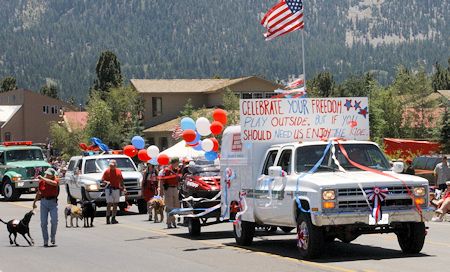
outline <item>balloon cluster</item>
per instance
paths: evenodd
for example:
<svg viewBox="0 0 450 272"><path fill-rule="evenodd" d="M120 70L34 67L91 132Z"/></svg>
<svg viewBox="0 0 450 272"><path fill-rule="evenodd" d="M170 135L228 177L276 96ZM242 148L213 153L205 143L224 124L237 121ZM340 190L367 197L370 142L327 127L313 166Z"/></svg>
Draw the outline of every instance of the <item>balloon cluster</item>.
<svg viewBox="0 0 450 272"><path fill-rule="evenodd" d="M90 139L91 145L88 146L86 143L80 143L79 146L82 150L87 151L102 151L106 152L109 151L109 147L105 144L99 139L95 137L93 137Z"/></svg>
<svg viewBox="0 0 450 272"><path fill-rule="evenodd" d="M134 157L137 155L139 160L150 163L153 165L169 165L170 159L166 154L160 154L160 151L158 147L154 145L152 145L145 149L145 140L140 136L134 136L131 141L131 145L126 145L123 149L123 154L124 154L130 157Z"/></svg>
<svg viewBox="0 0 450 272"><path fill-rule="evenodd" d="M182 138L186 141L187 145L192 147L194 150L201 151L201 150L205 151L205 157L207 161L212 161L218 158L219 144L216 138L212 137L201 140L202 136L205 137L212 135L216 136L221 134L227 122L227 111L220 109L214 109L212 116L214 121L211 123L207 118L203 117L198 118L195 122L191 117L185 117L181 119L180 126L183 131L182 134Z"/></svg>

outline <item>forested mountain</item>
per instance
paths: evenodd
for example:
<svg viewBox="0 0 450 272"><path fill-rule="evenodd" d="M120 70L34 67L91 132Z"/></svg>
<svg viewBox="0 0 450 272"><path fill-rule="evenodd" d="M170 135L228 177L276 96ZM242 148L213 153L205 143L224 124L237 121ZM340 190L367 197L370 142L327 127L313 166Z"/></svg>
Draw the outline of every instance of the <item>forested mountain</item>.
<svg viewBox="0 0 450 272"><path fill-rule="evenodd" d="M259 23L261 17L277 0L57 0L0 0L0 79L9 75L16 77L18 86L37 90L48 81L57 83L63 98L76 97L78 101L84 101L95 76L95 65L101 51L109 49L116 53L121 63L125 78L170 78L235 77L253 74L272 79L287 79L291 74L301 74L301 34L297 32L269 42L264 41L263 35L264 29ZM323 70L330 70L338 81L352 74L374 71L382 83L392 80L395 67L400 64L416 68L421 62L430 73L433 64L438 61L444 64L450 55L450 0L305 0L305 33L307 77Z"/></svg>

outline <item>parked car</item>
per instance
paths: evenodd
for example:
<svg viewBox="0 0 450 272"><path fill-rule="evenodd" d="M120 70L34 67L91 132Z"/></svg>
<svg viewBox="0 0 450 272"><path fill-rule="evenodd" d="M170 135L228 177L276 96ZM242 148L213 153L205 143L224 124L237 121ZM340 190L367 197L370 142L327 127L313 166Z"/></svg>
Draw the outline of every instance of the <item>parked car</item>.
<svg viewBox="0 0 450 272"><path fill-rule="evenodd" d="M103 173L109 166L109 161L113 159L117 161L117 166L122 172L124 180L124 185L127 191L127 196L120 199L119 208L123 210L130 204L136 204L141 214L147 213L147 205L142 196L142 182L143 178L141 173L137 170L136 166L130 157L123 155L101 154L103 155L81 156L76 156L71 158L65 175L66 187L68 202L74 204L77 200L88 201L94 200L98 207L106 206L105 189L101 181Z"/></svg>
<svg viewBox="0 0 450 272"><path fill-rule="evenodd" d="M415 171L415 175L425 178L428 180L431 186L436 186L436 184L434 174L434 170L437 164L441 162L444 155L426 155L422 156L419 156L414 159L412 163L412 167L413 167ZM445 155L449 158L450 155Z"/></svg>
<svg viewBox="0 0 450 272"><path fill-rule="evenodd" d="M50 165L46 162L45 157L40 147L33 146L31 141L22 141L18 142L5 142L0 145L0 190L6 201L14 201L19 199L22 194L35 193L37 189L39 181L37 177L43 174Z"/></svg>

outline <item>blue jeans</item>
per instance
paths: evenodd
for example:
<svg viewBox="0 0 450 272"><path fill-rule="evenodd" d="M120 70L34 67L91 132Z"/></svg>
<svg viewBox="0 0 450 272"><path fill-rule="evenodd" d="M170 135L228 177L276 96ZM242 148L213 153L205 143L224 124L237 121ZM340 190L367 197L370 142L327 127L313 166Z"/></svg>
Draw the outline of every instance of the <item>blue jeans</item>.
<svg viewBox="0 0 450 272"><path fill-rule="evenodd" d="M57 229L58 219L58 207L57 200L55 199L48 200L43 198L40 203L40 212L41 226L44 243L44 244L48 244L48 238L49 240L48 231L48 216L50 213L51 223L51 237L50 237L52 242L55 242L55 237Z"/></svg>

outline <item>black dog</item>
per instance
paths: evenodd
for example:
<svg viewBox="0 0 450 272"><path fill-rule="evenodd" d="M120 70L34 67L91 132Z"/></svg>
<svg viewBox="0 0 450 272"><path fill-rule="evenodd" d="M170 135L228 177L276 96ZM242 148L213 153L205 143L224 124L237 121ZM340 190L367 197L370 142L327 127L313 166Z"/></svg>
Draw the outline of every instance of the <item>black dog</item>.
<svg viewBox="0 0 450 272"><path fill-rule="evenodd" d="M96 206L94 201L85 201L83 202L82 203L82 214L84 221L84 227L93 227L93 222L95 217L96 211ZM90 219L90 225L89 222L89 217Z"/></svg>
<svg viewBox="0 0 450 272"><path fill-rule="evenodd" d="M30 235L29 228L29 224L32 216L35 214L33 210L27 213L26 213L23 219L19 221L19 220L15 219L8 222L7 223L0 219L0 221L7 225L7 230L8 230L10 234L9 233L10 245L15 244L16 246L20 246L19 245L16 241L17 235L17 233L21 234L31 247L32 246L34 245L34 241L32 237ZM31 240L31 241L27 239L26 234L28 234L28 235ZM11 235L14 235L14 241L12 240Z"/></svg>

